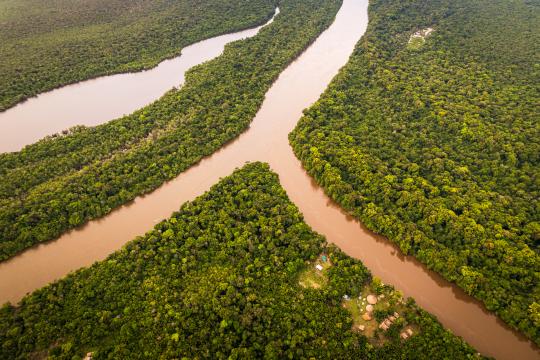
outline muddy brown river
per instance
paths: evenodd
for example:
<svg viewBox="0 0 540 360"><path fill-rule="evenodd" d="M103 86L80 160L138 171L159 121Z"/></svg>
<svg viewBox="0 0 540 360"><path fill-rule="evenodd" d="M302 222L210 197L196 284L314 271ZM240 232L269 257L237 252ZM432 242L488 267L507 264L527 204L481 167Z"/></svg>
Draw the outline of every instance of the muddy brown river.
<svg viewBox="0 0 540 360"><path fill-rule="evenodd" d="M46 136L54 134L76 125L95 126L130 113L156 100L169 90L183 85L185 71L196 65L212 59L220 55L227 43L255 36L262 26L257 27L204 40L183 48L180 56L163 61L150 70L133 73L125 73L102 77L80 82L40 94L23 102L12 108L0 113L0 152L20 151L25 145L31 144ZM275 14L280 13L277 8ZM266 25L272 22L273 18Z"/></svg>
<svg viewBox="0 0 540 360"><path fill-rule="evenodd" d="M9 260L0 264L0 303L7 301L17 302L24 295L72 271L102 259L138 235L142 235L156 223L167 217L184 203L202 194L220 179L250 161L267 161L278 175L282 184L291 199L299 208L310 226L348 254L361 260L375 276L403 291L405 295L414 297L419 305L436 316L450 330L463 338L483 354L501 359L540 359L540 350L523 336L510 329L495 316L487 312L480 303L412 258L403 256L395 246L386 239L369 231L330 200L305 172L289 146L287 136L295 126L304 108L316 101L340 68L345 64L355 45L365 31L367 24L367 0L345 0L334 23L295 61L282 73L267 93L264 103L247 131L234 141L153 192L119 208L104 218L90 222L81 228L71 231L54 241L34 247Z"/></svg>

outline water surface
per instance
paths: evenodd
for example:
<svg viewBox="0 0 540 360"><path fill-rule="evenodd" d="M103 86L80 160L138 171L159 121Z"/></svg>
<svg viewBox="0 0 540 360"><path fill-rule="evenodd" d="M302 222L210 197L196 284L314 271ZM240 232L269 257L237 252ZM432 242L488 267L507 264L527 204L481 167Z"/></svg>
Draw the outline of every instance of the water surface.
<svg viewBox="0 0 540 360"><path fill-rule="evenodd" d="M225 45L231 42L255 36L262 27L272 22L273 18L265 25L204 40L183 48L180 56L163 61L150 70L133 73L126 73L100 77L66 86L44 93L20 103L14 107L0 113L0 152L19 151L25 146L45 137L77 125L95 126L133 112L158 99L167 91L184 83L184 73L192 67L219 56L223 51ZM274 15L280 13L277 8Z"/></svg>
<svg viewBox="0 0 540 360"><path fill-rule="evenodd" d="M310 226L348 254L361 260L375 276L403 291L405 295L414 297L420 306L438 317L444 326L463 338L482 353L502 359L539 359L540 355L537 348L523 336L511 330L495 316L487 312L480 303L412 258L403 256L391 242L369 231L330 200L305 172L289 145L287 137L301 116L302 110L317 100L341 66L345 64L355 45L366 30L368 0L346 0L333 25L318 38L315 43L283 72L267 93L264 103L248 130L231 143L148 195L139 197L131 203L121 207L107 216L67 233L57 240L31 248L10 260L0 264L0 303L8 300L16 302L25 294L63 276L68 272L102 259L138 235L142 235L156 223L168 217L184 203L204 193L222 177L230 175L235 168L243 166L247 161L266 161L279 174L280 180L289 197L299 208Z"/></svg>

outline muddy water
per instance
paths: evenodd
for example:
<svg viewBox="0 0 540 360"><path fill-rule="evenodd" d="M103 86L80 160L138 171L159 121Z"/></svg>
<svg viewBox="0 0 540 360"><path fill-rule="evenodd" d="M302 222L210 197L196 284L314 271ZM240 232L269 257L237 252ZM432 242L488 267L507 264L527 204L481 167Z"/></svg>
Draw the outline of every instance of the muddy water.
<svg viewBox="0 0 540 360"><path fill-rule="evenodd" d="M184 74L189 68L219 56L227 43L255 36L262 26L208 39L183 48L180 56L159 63L155 68L141 72L120 74L93 79L60 88L41 94L0 113L0 152L18 151L26 145L33 143L40 139L76 125L95 126L130 113L152 102L160 97L167 91L184 83ZM276 8L276 15L280 11ZM273 21L273 17L266 25Z"/></svg>
<svg viewBox="0 0 540 360"><path fill-rule="evenodd" d="M350 255L360 259L376 276L400 289L408 296L413 296L423 308L436 315L443 324L483 353L502 359L539 359L540 353L530 342L509 329L498 319L484 310L482 306L457 288L409 257L403 257L389 241L366 230L331 201L303 170L288 144L287 135L294 127L304 109L317 99L341 66L345 64L355 44L364 32L367 24L367 0L345 0L334 24L302 55L284 71L266 95L266 99L248 131L233 142L152 193L116 210L108 216L66 234L56 241L35 247L8 261L0 264L0 301L18 301L24 294L63 276L68 272L102 259L136 236L143 234L157 222L167 217L184 203L203 193L221 177L229 175L236 167L241 167L245 162L258 160L268 162L279 175L282 184L291 199L300 209L309 225Z"/></svg>

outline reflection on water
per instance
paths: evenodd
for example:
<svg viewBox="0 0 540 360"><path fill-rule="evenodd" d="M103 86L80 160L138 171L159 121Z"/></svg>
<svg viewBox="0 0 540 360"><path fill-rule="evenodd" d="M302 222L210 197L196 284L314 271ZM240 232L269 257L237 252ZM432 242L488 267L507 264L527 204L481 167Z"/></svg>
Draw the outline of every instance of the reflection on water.
<svg viewBox="0 0 540 360"><path fill-rule="evenodd" d="M35 247L8 261L0 264L0 301L18 301L25 293L63 276L68 272L102 259L131 239L148 231L156 222L167 217L183 203L200 195L219 180L247 161L266 161L279 174L281 183L291 199L300 209L309 225L348 254L359 259L377 276L416 299L420 306L437 316L443 324L483 353L502 359L536 359L540 357L537 349L522 336L510 330L495 316L486 312L480 304L462 291L422 265L412 257L402 255L396 247L386 239L367 230L326 196L322 190L305 172L288 144L287 135L294 128L304 109L317 100L339 68L345 64L355 44L364 32L367 25L367 0L345 0L334 24L304 53L283 72L268 92L261 108L248 130L226 146L150 194L139 198L105 217L64 235L58 240Z"/></svg>

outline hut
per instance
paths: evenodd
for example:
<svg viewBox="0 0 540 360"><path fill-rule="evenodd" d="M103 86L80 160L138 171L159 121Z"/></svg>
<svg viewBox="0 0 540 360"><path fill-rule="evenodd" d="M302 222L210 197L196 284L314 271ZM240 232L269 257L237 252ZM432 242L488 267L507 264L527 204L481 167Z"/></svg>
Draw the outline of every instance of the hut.
<svg viewBox="0 0 540 360"><path fill-rule="evenodd" d="M371 294L367 296L367 300L369 304L373 305L377 303L377 297L374 295Z"/></svg>
<svg viewBox="0 0 540 360"><path fill-rule="evenodd" d="M366 311L370 313L373 312L374 308L373 305L367 305L366 307Z"/></svg>
<svg viewBox="0 0 540 360"><path fill-rule="evenodd" d="M370 314L368 313L364 313L362 316L363 320L368 321L372 320L372 318Z"/></svg>

